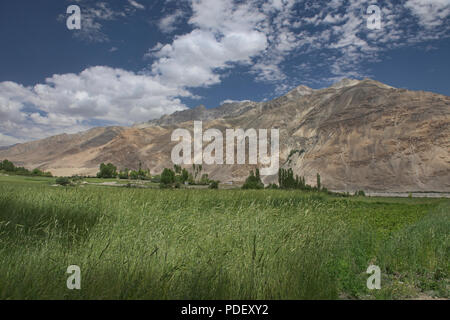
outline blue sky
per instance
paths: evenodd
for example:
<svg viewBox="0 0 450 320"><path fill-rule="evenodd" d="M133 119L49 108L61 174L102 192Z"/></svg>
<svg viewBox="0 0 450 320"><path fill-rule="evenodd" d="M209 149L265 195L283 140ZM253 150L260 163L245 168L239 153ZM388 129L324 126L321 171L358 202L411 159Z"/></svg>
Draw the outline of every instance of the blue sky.
<svg viewBox="0 0 450 320"><path fill-rule="evenodd" d="M411 0L395 1L333 0L329 1L275 0L264 1L256 0L117 0L113 1L65 0L5 0L0 2L0 123L0 146L37 139L65 132L73 133L101 125L129 125L202 104L211 109L228 100L245 100L264 101L278 96L301 84L316 88L326 87L345 77L362 79L369 77L399 88L430 91L450 95L450 0ZM78 5L81 10L81 30L68 30L66 25L68 5ZM375 3L380 9L381 29L368 29L368 7Z"/></svg>

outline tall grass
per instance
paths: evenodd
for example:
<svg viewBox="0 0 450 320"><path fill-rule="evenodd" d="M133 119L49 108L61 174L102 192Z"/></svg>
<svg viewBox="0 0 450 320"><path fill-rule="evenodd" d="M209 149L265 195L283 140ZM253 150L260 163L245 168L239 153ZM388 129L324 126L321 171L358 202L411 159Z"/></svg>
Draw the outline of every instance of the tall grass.
<svg viewBox="0 0 450 320"><path fill-rule="evenodd" d="M423 291L432 290L439 296L448 297L448 260L449 202L444 200L374 201L329 198L321 195L287 191L195 190L148 190L99 187L58 188L40 185L0 185L0 299L336 299L340 297L359 298L393 298L413 296ZM381 292L367 291L365 270L372 263L380 265L384 275ZM66 287L68 265L79 265L82 272L82 290L69 291ZM399 290L400 282L405 283L405 289Z"/></svg>

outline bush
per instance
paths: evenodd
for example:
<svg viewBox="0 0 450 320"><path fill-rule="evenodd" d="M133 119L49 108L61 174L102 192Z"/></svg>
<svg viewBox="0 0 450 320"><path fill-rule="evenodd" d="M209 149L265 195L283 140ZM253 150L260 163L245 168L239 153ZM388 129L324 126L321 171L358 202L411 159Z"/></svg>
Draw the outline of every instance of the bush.
<svg viewBox="0 0 450 320"><path fill-rule="evenodd" d="M63 186L66 186L71 184L70 180L68 179L70 178L64 177L60 177L56 179L56 184Z"/></svg>
<svg viewBox="0 0 450 320"><path fill-rule="evenodd" d="M70 179L71 181L76 182L81 182L83 179L83 177L77 175L73 175Z"/></svg>
<svg viewBox="0 0 450 320"><path fill-rule="evenodd" d="M209 189L219 189L219 182L217 181L212 181L209 186Z"/></svg>
<svg viewBox="0 0 450 320"><path fill-rule="evenodd" d="M355 196L365 197L366 196L364 191L362 190L355 192Z"/></svg>
<svg viewBox="0 0 450 320"><path fill-rule="evenodd" d="M203 174L199 183L199 185L208 185L212 182L209 178L209 175L207 174Z"/></svg>
<svg viewBox="0 0 450 320"><path fill-rule="evenodd" d="M297 153L298 153L300 157L304 152L305 154L305 150L301 149L303 150L291 150L289 155L288 158L287 157L289 163L291 162L291 158Z"/></svg>

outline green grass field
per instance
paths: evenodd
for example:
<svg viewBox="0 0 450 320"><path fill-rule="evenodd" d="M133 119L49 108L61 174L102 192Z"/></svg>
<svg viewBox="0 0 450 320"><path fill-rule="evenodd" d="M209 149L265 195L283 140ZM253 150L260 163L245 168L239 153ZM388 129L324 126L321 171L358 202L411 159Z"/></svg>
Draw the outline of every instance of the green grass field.
<svg viewBox="0 0 450 320"><path fill-rule="evenodd" d="M134 189L98 186L70 187L51 187L55 179L0 176L0 299L348 299L394 299L424 297L449 298L449 257L450 201L446 199L342 198L296 191L181 190ZM366 286L367 269L372 263L382 269L382 290L369 291ZM81 266L81 290L67 290L68 265Z"/></svg>

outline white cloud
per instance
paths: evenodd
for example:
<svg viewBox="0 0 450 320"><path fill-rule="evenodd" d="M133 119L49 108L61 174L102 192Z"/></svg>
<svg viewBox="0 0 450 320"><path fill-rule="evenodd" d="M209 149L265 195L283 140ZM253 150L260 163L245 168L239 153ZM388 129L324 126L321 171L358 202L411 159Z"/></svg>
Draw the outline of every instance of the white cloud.
<svg viewBox="0 0 450 320"><path fill-rule="evenodd" d="M91 127L94 121L123 125L127 125L152 119L181 110L186 108L177 97L184 96L191 96L189 92L178 88L165 86L150 76L140 75L128 71L106 67L91 67L78 74L71 74L55 75L47 79L45 84L38 84L33 87L25 87L13 82L0 82L0 132L13 136L18 139L27 139L42 138L49 135L64 132L77 132Z"/></svg>
<svg viewBox="0 0 450 320"><path fill-rule="evenodd" d="M166 16L159 21L158 26L161 31L168 34L174 32L176 29L176 27L180 20L184 15L183 11L179 9L172 13Z"/></svg>
<svg viewBox="0 0 450 320"><path fill-rule="evenodd" d="M78 0L81 10L81 30L72 30L74 37L87 42L95 42L100 43L109 41L109 37L103 31L103 22L108 21L113 21L120 17L125 17L126 13L122 11L115 11L105 2L98 2L91 6L86 5L84 0ZM62 22L67 20L67 15L59 15L58 20Z"/></svg>
<svg viewBox="0 0 450 320"><path fill-rule="evenodd" d="M442 25L447 17L450 15L450 0L407 0L405 6L410 9L415 16L419 18L419 23L426 28L431 28Z"/></svg>
<svg viewBox="0 0 450 320"><path fill-rule="evenodd" d="M223 70L231 67L232 63L250 63L252 56L257 54L266 47L266 40L263 34L256 31L247 33L229 33L218 39L214 33L204 30L196 29L189 34L179 37L170 45L164 46L155 56L159 58L152 66L152 72L158 75L159 79L164 83L173 83L180 87L197 87L210 85L220 83L220 74L216 72L217 68Z"/></svg>
<svg viewBox="0 0 450 320"><path fill-rule="evenodd" d="M221 105L228 104L238 103L242 103L251 102L251 100L236 100L228 99L223 101L219 104Z"/></svg>
<svg viewBox="0 0 450 320"><path fill-rule="evenodd" d="M253 68L258 72L257 79L276 81L277 88L283 88L287 82L289 87L298 85L298 81L305 83L311 83L317 80L333 82L344 77L354 77L358 78L370 76L370 71L361 67L364 62L376 62L390 49L412 45L426 41L450 36L450 26L447 22L449 15L449 0L435 0L423 1L419 0L395 1L387 0L379 4L382 14L382 30L368 30L367 25L367 9L374 1L363 0L333 1L319 1L312 3L296 2L297 6L291 7L285 6L285 10L279 11L278 16L272 19L271 28L278 31L270 32L268 37L272 45L262 62L258 62ZM311 56L320 56L320 61L315 66L321 65L321 74L311 73L311 68L306 67L298 69L302 75L293 79L285 77L281 69L285 60L286 55L300 55L305 57L305 61L309 61ZM296 15L291 12L293 8L298 11Z"/></svg>
<svg viewBox="0 0 450 320"><path fill-rule="evenodd" d="M15 138L11 136L5 135L1 133L0 134L0 147L9 146L16 144L22 143L26 142L26 140L20 139Z"/></svg>
<svg viewBox="0 0 450 320"><path fill-rule="evenodd" d="M137 10L145 10L145 6L134 0L128 0L128 5L124 6L122 10L116 10L112 9L110 3L102 1L92 3L88 0L74 0L81 8L81 30L72 30L74 37L86 42L99 43L109 42L110 40L108 35L104 31L104 23L118 20L118 19L132 16ZM68 15L62 14L57 18L61 22L65 22Z"/></svg>
<svg viewBox="0 0 450 320"><path fill-rule="evenodd" d="M247 64L256 81L273 82L279 88L290 87L301 77L304 81L315 75L306 75L293 78L286 74L285 65L286 60L294 56L320 55L325 63L321 77L332 81L345 77L357 77L370 76L369 71L361 69L362 62L377 61L383 53L390 49L447 36L450 28L447 22L449 14L449 0L409 0L399 1L387 0L379 4L382 11L382 30L369 30L366 25L367 19L367 8L374 1L364 0L333 1L261 0L236 1L232 0L188 0L180 2L169 1L179 6L159 21L158 26L163 33L172 34L183 20L192 26L192 31L181 35L176 35L169 43L157 45L148 51L145 57L154 59L147 72L163 83L179 88L207 86L220 83L227 70L241 64ZM105 13L103 19L115 19L114 14ZM103 16L96 13L95 17Z"/></svg>
<svg viewBox="0 0 450 320"><path fill-rule="evenodd" d="M188 22L195 28L190 33L180 36L176 36L172 43L152 49L150 54L158 59L151 65L151 72L163 83L176 84L177 87L200 87L220 83L220 74L217 70L226 70L236 63L243 64L250 64L253 57L258 55L267 48L267 39L265 34L258 29L259 24L266 18L250 3L235 4L232 0L192 0L193 15Z"/></svg>
<svg viewBox="0 0 450 320"><path fill-rule="evenodd" d="M128 0L129 3L134 7L140 10L144 10L145 8L145 6L141 4L134 0Z"/></svg>

